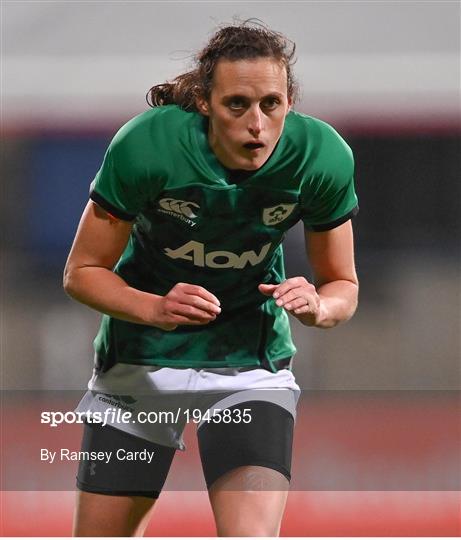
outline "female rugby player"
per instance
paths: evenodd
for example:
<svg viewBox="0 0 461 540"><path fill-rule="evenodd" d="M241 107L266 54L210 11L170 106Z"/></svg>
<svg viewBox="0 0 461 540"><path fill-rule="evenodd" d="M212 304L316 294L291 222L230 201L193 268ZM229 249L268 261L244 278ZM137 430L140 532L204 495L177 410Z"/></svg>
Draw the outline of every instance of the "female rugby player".
<svg viewBox="0 0 461 540"><path fill-rule="evenodd" d="M80 462L74 534L80 536L141 535L163 486L176 449L183 449L182 433L189 411L200 412L197 429L202 465L219 536L278 536L289 485L294 416L299 390L289 365L295 351L290 335L288 313L307 325L326 329L351 318L357 306L358 284L354 264L351 218L357 211L351 150L333 128L321 121L290 110L297 95L292 70L294 46L282 35L258 24L248 22L220 29L197 56L196 69L148 91L151 109L130 120L114 137L96 176L65 269L64 288L73 298L105 314L95 341L95 370L79 410L98 411L111 407L131 412L136 420L152 410L181 412L168 421L114 423L104 426L87 422L81 447L85 452L112 451L115 457L107 463L89 460ZM301 276L285 278L281 243L285 232L301 219L305 227L306 248L315 280L313 284ZM144 449L154 456L150 463L140 458L129 462L122 456L141 456Z"/></svg>

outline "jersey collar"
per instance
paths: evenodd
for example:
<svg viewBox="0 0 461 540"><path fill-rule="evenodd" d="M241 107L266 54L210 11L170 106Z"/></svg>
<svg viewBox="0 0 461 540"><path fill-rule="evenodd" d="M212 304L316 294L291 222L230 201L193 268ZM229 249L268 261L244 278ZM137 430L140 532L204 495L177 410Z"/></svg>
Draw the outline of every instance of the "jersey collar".
<svg viewBox="0 0 461 540"><path fill-rule="evenodd" d="M194 132L197 149L207 166L215 180L226 185L235 184L237 179L238 184L250 183L255 179L263 176L266 170L272 162L276 161L281 152L282 144L282 139L284 139L285 127L279 140L272 154L261 168L248 175L232 172L228 169L219 161L209 145L208 136L208 119L199 113L196 113L193 132Z"/></svg>

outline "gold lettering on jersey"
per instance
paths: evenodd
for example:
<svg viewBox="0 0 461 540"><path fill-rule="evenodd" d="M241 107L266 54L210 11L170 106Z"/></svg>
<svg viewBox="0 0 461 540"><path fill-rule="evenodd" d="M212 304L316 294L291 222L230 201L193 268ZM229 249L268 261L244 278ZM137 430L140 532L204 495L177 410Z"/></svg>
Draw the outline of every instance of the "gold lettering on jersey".
<svg viewBox="0 0 461 540"><path fill-rule="evenodd" d="M196 266L214 268L218 269L231 268L242 269L249 264L255 266L263 261L269 252L272 243L268 243L263 246L259 254L252 250L243 252L239 255L228 251L221 251L219 250L205 253L205 244L195 241L190 241L185 244L175 249L165 248L164 253L169 257L173 259L181 259L190 261Z"/></svg>

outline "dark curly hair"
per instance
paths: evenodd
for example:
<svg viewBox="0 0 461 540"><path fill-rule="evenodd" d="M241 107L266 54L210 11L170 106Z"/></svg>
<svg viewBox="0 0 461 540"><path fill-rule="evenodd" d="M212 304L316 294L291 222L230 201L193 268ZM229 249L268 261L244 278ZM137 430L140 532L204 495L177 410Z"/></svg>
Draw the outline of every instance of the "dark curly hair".
<svg viewBox="0 0 461 540"><path fill-rule="evenodd" d="M147 92L146 99L148 104L152 107L171 104L175 104L188 111L197 111L195 100L199 96L209 99L211 91L214 71L219 60L224 59L231 61L244 60L260 58L272 58L282 63L286 69L287 77L287 94L295 102L298 92L298 86L291 71L294 63L295 44L286 38L283 34L273 31L260 21L253 19L249 19L238 24L222 27L212 36L208 43L194 58L196 67L192 70L176 77L171 81L154 86Z"/></svg>

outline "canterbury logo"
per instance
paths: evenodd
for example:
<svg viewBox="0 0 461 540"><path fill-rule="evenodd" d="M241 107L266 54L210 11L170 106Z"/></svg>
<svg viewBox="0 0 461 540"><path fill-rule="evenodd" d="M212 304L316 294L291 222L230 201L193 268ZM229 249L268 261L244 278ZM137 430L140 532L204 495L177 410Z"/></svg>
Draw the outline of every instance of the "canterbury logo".
<svg viewBox="0 0 461 540"><path fill-rule="evenodd" d="M191 208L200 209L199 205L195 203L190 201L186 201L178 200L170 198L165 198L158 201L161 208L174 214L181 215L191 219L198 217Z"/></svg>

